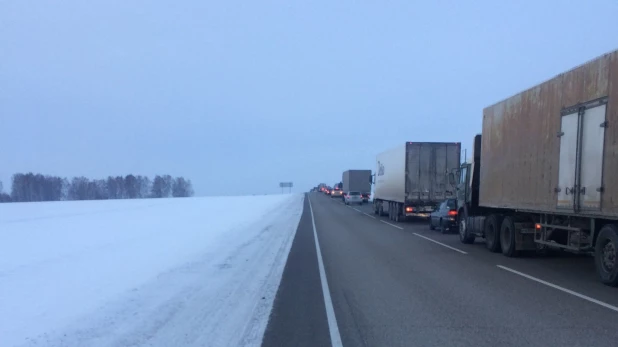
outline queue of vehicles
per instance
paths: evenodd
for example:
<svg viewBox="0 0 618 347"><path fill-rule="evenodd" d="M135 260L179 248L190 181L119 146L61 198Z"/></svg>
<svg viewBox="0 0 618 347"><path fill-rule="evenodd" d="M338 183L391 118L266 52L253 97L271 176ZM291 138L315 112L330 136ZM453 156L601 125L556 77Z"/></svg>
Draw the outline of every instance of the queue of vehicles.
<svg viewBox="0 0 618 347"><path fill-rule="evenodd" d="M361 204L366 203L369 201L371 194L371 170L346 170L342 175L342 181L336 183L331 187L322 183L311 190L314 191L319 191L333 198L340 198L346 205L355 204Z"/></svg>
<svg viewBox="0 0 618 347"><path fill-rule="evenodd" d="M618 174L618 80L618 51L614 51L559 75L545 82L483 109L482 132L473 138L473 154L470 162L460 160L461 144L456 142L408 142L377 155L375 174L369 178L374 185L372 208L375 213L399 223L411 218L427 218L430 229L439 229L444 232L457 231L461 243L473 243L476 238L483 238L490 252L499 252L508 257L515 257L526 251L544 252L550 248L592 255L598 276L605 285L618 286ZM344 198L348 189L344 183L341 189ZM322 186L321 191L332 194L332 190Z"/></svg>

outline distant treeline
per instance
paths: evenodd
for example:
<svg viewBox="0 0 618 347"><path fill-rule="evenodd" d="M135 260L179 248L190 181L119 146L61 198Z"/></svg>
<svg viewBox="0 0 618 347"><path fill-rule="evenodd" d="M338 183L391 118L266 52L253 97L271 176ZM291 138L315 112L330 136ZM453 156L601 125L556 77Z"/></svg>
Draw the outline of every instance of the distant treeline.
<svg viewBox="0 0 618 347"><path fill-rule="evenodd" d="M110 176L106 179L98 179L92 180L85 177L75 177L70 180L55 176L27 173L18 173L13 175L10 195L3 192L2 182L0 182L0 202L22 202L45 201L76 200L132 199L147 198L190 197L194 194L191 181L181 177L174 178L169 175L156 175L152 181L149 177L138 175Z"/></svg>

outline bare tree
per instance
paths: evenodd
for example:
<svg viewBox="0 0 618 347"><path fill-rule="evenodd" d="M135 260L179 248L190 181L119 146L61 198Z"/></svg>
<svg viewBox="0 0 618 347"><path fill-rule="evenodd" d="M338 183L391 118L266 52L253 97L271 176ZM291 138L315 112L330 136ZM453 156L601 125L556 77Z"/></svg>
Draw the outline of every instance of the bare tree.
<svg viewBox="0 0 618 347"><path fill-rule="evenodd" d="M131 174L128 174L124 179L125 188L126 194L126 198L130 199L134 199L138 197L139 192L139 188L137 180L135 176Z"/></svg>
<svg viewBox="0 0 618 347"><path fill-rule="evenodd" d="M150 179L146 176L139 176L138 174L137 178L139 191L138 197L139 195L139 198L145 198L149 197L151 189L151 184Z"/></svg>
<svg viewBox="0 0 618 347"><path fill-rule="evenodd" d="M189 197L193 195L193 190L192 185L190 180L186 180L182 177L178 177L174 179L172 186L172 196L175 197Z"/></svg>
<svg viewBox="0 0 618 347"><path fill-rule="evenodd" d="M89 180L85 177L74 177L71 181L70 186L68 192L68 200L85 200L89 199L89 188L93 188L89 186Z"/></svg>
<svg viewBox="0 0 618 347"><path fill-rule="evenodd" d="M116 181L114 177L110 176L109 176L106 181L106 188L109 200L110 199L117 199L119 198L118 193L118 186Z"/></svg>
<svg viewBox="0 0 618 347"><path fill-rule="evenodd" d="M115 179L117 187L117 197L118 199L122 199L126 198L126 191L124 179L122 176L117 176Z"/></svg>
<svg viewBox="0 0 618 347"><path fill-rule="evenodd" d="M0 182L0 203L10 202L11 201L11 197L7 194L3 192L2 193L3 186L1 180Z"/></svg>
<svg viewBox="0 0 618 347"><path fill-rule="evenodd" d="M156 175L153 181L151 191L151 196L154 198L161 198L163 197L164 187L165 183L163 177Z"/></svg>
<svg viewBox="0 0 618 347"><path fill-rule="evenodd" d="M163 197L170 197L172 190L173 179L172 176L168 175L164 175L163 178L164 183L163 187L163 191L162 193Z"/></svg>

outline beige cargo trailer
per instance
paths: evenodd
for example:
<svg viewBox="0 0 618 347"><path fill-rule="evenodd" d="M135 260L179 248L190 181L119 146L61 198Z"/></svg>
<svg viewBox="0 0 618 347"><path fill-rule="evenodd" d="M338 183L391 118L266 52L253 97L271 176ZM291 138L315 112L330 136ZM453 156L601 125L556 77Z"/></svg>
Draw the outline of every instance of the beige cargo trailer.
<svg viewBox="0 0 618 347"><path fill-rule="evenodd" d="M548 247L555 247L594 255L597 271L602 281L610 285L618 285L618 51L614 51L559 75L534 87L483 109L482 134L475 137L473 162L461 164L458 185L454 174L449 178L453 184L457 184L459 230L461 242L470 243L477 237L485 238L487 248L495 252L499 251L508 256L514 256L523 250L542 250Z"/></svg>
<svg viewBox="0 0 618 347"><path fill-rule="evenodd" d="M571 212L584 215L618 218L618 159L618 52L612 52L560 75L548 81L484 109L481 154L483 161L480 173L480 202L481 206L561 213Z"/></svg>

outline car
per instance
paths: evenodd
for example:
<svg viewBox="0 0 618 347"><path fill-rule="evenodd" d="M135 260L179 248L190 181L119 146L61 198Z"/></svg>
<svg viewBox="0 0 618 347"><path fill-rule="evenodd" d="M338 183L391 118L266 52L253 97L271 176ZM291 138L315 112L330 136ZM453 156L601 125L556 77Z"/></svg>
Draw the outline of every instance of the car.
<svg viewBox="0 0 618 347"><path fill-rule="evenodd" d="M343 198L343 191L338 187L334 187L336 188L332 189L330 194L331 198Z"/></svg>
<svg viewBox="0 0 618 347"><path fill-rule="evenodd" d="M362 203L368 203L370 197L370 193L362 193L361 195L362 199Z"/></svg>
<svg viewBox="0 0 618 347"><path fill-rule="evenodd" d="M344 195L344 202L346 205L357 204L362 204L362 196L360 192L356 192L352 191L354 192L349 192Z"/></svg>
<svg viewBox="0 0 618 347"><path fill-rule="evenodd" d="M431 213L429 219L429 226L430 230L435 230L437 227L444 234L450 231L457 230L457 199L446 199L440 204L438 208Z"/></svg>

